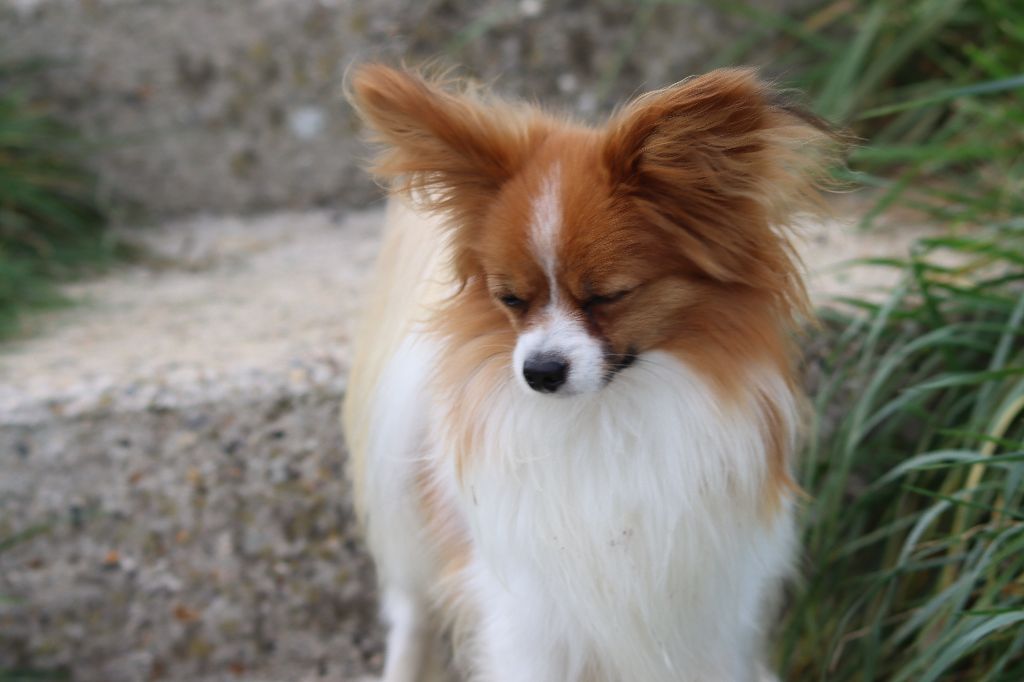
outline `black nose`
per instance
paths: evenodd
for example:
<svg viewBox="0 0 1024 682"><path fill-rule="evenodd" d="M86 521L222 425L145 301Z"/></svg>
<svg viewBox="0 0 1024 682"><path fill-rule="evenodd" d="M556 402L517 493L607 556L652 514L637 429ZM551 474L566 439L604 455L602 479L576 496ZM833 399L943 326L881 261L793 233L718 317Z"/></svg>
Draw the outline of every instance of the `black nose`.
<svg viewBox="0 0 1024 682"><path fill-rule="evenodd" d="M548 356L543 356L536 358L530 359L525 362L523 371L526 382L533 389L541 392L550 393L557 391L565 382L568 374L569 364L561 358Z"/></svg>

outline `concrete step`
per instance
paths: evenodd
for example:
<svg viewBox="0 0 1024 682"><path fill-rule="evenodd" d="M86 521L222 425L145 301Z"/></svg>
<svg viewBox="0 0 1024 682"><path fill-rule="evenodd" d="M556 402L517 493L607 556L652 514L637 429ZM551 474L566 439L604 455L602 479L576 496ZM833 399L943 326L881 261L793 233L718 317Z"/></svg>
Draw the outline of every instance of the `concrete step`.
<svg viewBox="0 0 1024 682"><path fill-rule="evenodd" d="M0 594L14 600L0 602L0 665L69 666L76 680L192 679L205 674L239 678L271 661L279 669L346 679L373 667L380 651L371 568L360 548L342 475L343 455L338 413L348 361L347 347L359 289L376 249L381 211L346 214L319 212L274 214L250 220L197 218L142 233L144 262L69 290L82 304L42 319L33 337L5 346L0 357L0 537L44 523L46 532L0 555Z"/></svg>

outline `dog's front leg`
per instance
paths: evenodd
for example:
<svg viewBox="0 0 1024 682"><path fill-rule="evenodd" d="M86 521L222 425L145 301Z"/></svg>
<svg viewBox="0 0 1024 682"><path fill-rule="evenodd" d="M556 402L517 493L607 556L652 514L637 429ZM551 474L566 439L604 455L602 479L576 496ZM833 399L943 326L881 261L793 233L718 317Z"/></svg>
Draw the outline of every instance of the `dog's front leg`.
<svg viewBox="0 0 1024 682"><path fill-rule="evenodd" d="M475 674L471 678L480 682L575 682L579 674L572 671L567 659L567 649L559 628L555 625L550 603L533 590L513 590L493 579L480 582L486 584L479 606L482 617L477 638Z"/></svg>

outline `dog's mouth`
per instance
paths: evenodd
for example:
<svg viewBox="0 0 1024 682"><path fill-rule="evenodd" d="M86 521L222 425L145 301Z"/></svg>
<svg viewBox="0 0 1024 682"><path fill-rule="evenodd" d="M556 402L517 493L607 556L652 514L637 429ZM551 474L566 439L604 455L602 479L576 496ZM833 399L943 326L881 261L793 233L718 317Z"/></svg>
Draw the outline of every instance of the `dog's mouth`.
<svg viewBox="0 0 1024 682"><path fill-rule="evenodd" d="M606 353L606 361L607 369L604 376L604 384L607 385L621 372L634 364L637 359L637 352L635 348L629 348L625 353Z"/></svg>

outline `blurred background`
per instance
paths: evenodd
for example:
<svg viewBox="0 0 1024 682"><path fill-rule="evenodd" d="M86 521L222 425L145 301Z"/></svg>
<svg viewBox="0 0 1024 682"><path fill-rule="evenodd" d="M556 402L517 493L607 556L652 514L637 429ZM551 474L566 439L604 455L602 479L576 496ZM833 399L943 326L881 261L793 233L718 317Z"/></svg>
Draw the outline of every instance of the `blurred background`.
<svg viewBox="0 0 1024 682"><path fill-rule="evenodd" d="M847 189L831 198L837 219L804 226L803 252L822 323L808 329L806 375L816 418L799 466L806 499L802 577L788 596L773 655L784 680L1019 681L1024 675L1024 5L998 0L794 0L703 2L696 0L371 0L0 0L0 680L352 680L382 663L372 569L360 546L341 473L345 459L337 413L345 385L349 336L379 234L381 193L360 168L368 153L341 89L347 67L370 58L413 64L436 59L511 96L539 100L596 122L632 95L723 65L753 64L778 83L802 89L812 110L855 132L861 140L835 178Z"/></svg>

